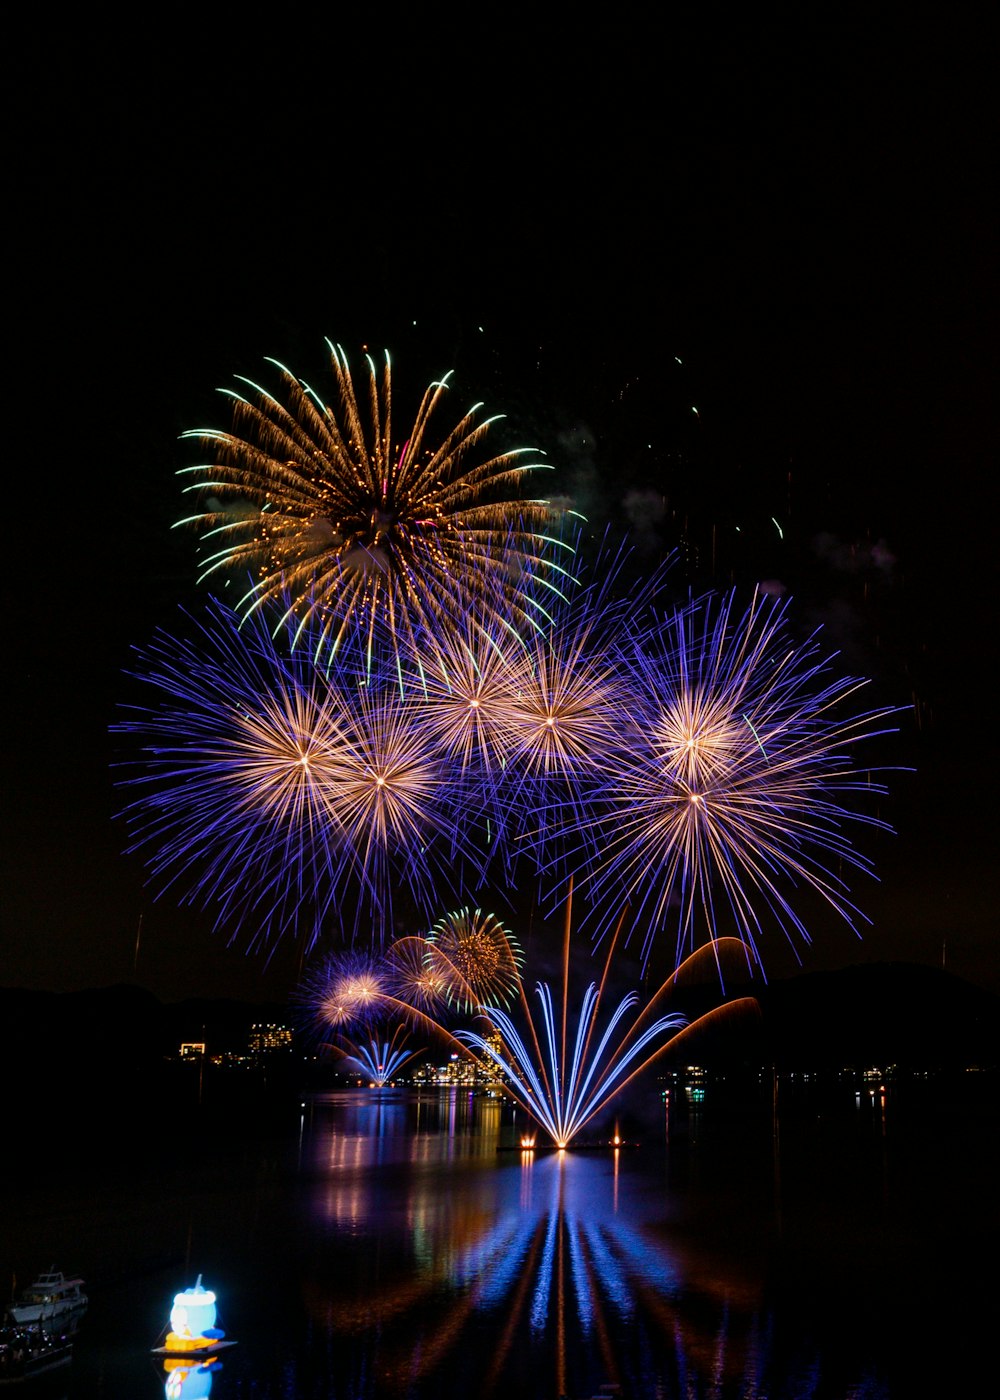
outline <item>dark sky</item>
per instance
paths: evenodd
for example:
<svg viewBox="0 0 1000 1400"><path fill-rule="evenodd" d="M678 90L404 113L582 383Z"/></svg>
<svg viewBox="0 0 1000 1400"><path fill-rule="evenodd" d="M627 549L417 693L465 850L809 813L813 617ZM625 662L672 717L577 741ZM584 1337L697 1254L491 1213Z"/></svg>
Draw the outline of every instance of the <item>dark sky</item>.
<svg viewBox="0 0 1000 1400"><path fill-rule="evenodd" d="M721 11L694 23L519 28L500 10L465 42L441 20L307 25L277 11L256 29L184 29L172 16L152 40L89 24L45 33L24 21L14 44L6 167L8 218L8 529L3 921L0 984L67 990L137 979L160 995L283 996L297 967L291 947L264 968L211 933L208 918L150 898L139 862L122 855L108 737L130 648L196 598L193 539L169 529L183 509L175 471L189 462L180 432L224 417L216 390L241 372L260 378L268 354L322 384L327 335L357 360L362 344L392 351L396 380L417 390L444 369L549 454L596 526L631 521L641 558L685 542L693 582L782 580L800 612L902 712L891 795L886 813L898 834L870 845L882 881L854 891L874 922L860 945L846 928L818 928L806 969L896 958L937 964L1000 992L996 861L995 614L998 289L996 33L967 19L896 32L864 15L733 30ZM793 965L774 947L772 976Z"/></svg>

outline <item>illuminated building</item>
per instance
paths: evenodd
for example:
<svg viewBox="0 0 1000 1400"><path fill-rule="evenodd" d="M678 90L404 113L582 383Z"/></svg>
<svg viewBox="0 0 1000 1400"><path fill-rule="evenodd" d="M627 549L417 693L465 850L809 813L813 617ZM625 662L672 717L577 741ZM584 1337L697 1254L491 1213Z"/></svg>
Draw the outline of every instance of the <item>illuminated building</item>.
<svg viewBox="0 0 1000 1400"><path fill-rule="evenodd" d="M257 1056L282 1051L289 1051L292 1047L292 1032L287 1027L272 1023L261 1023L251 1026L249 1041L249 1050L252 1055Z"/></svg>

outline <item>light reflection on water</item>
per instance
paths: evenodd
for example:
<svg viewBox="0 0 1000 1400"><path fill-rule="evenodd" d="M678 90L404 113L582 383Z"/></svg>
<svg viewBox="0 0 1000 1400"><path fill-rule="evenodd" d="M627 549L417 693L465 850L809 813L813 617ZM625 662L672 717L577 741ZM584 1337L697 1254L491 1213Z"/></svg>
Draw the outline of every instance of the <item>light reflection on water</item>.
<svg viewBox="0 0 1000 1400"><path fill-rule="evenodd" d="M504 1128L499 1102L453 1094L434 1101L340 1095L312 1104L303 1160L315 1179L308 1210L334 1256L341 1257L346 1240L364 1240L350 1267L330 1272L320 1258L304 1289L308 1314L338 1343L368 1354L364 1370L378 1394L491 1396L516 1385L519 1395L590 1395L602 1384L617 1384L636 1395L688 1396L782 1394L773 1383L766 1391L772 1322L763 1305L763 1280L738 1259L730 1265L709 1250L692 1263L690 1238L671 1239L663 1150L648 1155L629 1149L563 1153L497 1149L519 1140L512 1124ZM851 1383L857 1395L882 1395L873 1361L860 1357ZM797 1388L814 1362L809 1358L794 1361Z"/></svg>
<svg viewBox="0 0 1000 1400"><path fill-rule="evenodd" d="M307 1100L295 1130L275 1140L218 1142L123 1197L120 1184L103 1199L4 1202L7 1216L33 1245L96 1281L74 1361L69 1397L166 1397L167 1378L148 1353L174 1293L200 1272L220 1296L221 1322L239 1340L216 1373L192 1374L177 1400L332 1400L590 1397L604 1384L620 1384L624 1396L672 1400L885 1400L898 1394L967 1394L996 1300L973 1280L980 1261L996 1257L997 1114L942 1117L941 1107L900 1109L891 1091L847 1098L836 1111L806 1095L791 1104L778 1133L766 1105L717 1107L711 1089L697 1102L676 1094L667 1121L652 1112L640 1147L562 1152L519 1149L521 1124L497 1101L464 1094L353 1090ZM171 1266L138 1271L137 1261L170 1256Z"/></svg>
<svg viewBox="0 0 1000 1400"><path fill-rule="evenodd" d="M539 1368L552 1367L553 1395L563 1394L572 1371L568 1351L597 1346L605 1379L621 1381L611 1333L634 1324L638 1288L666 1300L678 1288L678 1271L667 1247L653 1245L641 1232L641 1216L619 1209L620 1149L602 1156L517 1150L497 1162L502 1113L498 1101L448 1099L440 1129L403 1131L408 1104L332 1104L333 1121L319 1129L314 1139L315 1161L331 1174L315 1204L329 1227L351 1233L363 1219L376 1239L386 1216L372 1169L404 1161L416 1166L480 1162L487 1168L476 1175L463 1170L459 1192L437 1172L414 1172L405 1191L402 1220L388 1217L395 1250L408 1244L409 1266L382 1283L370 1279L361 1293L349 1285L313 1298L327 1326L348 1336L374 1329L399 1353L385 1364L385 1373L415 1384L432 1375L474 1314L498 1331L478 1379L481 1394L490 1394L500 1383L517 1340L538 1354ZM415 1322L420 1341L416 1347L410 1329ZM398 1346L385 1333L400 1331ZM426 1305L432 1317L417 1316Z"/></svg>

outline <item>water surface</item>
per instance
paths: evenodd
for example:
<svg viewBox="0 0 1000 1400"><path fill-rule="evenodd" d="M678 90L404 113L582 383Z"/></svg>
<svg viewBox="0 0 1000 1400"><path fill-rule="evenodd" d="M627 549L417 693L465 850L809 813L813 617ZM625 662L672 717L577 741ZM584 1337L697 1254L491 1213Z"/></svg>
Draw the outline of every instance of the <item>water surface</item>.
<svg viewBox="0 0 1000 1400"><path fill-rule="evenodd" d="M497 1100L452 1093L351 1090L308 1098L269 1132L216 1132L195 1117L164 1121L160 1142L109 1154L102 1169L56 1182L48 1174L5 1191L5 1264L21 1269L53 1265L81 1272L90 1284L91 1306L79 1329L73 1366L62 1393L74 1400L164 1397L169 1381L150 1349L164 1329L173 1294L201 1275L220 1295L220 1322L238 1342L216 1373L189 1377L177 1393L221 1400L365 1400L369 1397L583 1397L617 1383L625 1396L734 1400L965 1394L989 1381L986 1348L996 1320L996 1175L1000 1157L994 1096L909 1086L826 1092L788 1084L777 1121L766 1093L737 1099L718 1088L674 1090L668 1107L652 1093L626 1147L570 1151L520 1150L521 1120Z"/></svg>

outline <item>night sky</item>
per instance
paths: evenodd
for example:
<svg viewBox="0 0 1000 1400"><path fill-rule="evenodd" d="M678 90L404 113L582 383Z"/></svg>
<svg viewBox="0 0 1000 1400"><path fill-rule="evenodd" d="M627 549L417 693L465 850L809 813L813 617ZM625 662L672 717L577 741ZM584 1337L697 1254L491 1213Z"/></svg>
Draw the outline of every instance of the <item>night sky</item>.
<svg viewBox="0 0 1000 1400"><path fill-rule="evenodd" d="M307 26L277 10L258 30L167 29L148 41L94 23L44 34L23 21L11 61L14 121L7 131L7 510L4 861L0 985L67 991L136 980L167 1000L200 993L260 1000L288 993L299 964L291 946L264 965L212 933L209 917L151 897L139 859L124 856L108 729L124 696L129 650L197 601L194 537L170 528L185 510L175 472L192 461L184 429L228 425L218 387L266 375L266 355L326 388L326 335L359 363L363 346L391 351L398 397L453 368L458 397L506 414L522 440L545 450L595 532L631 527L638 567L678 550L677 579L693 586L780 580L803 626L820 623L847 670L871 676L878 700L903 707L887 761L899 765L884 812L898 834L861 841L881 876L853 887L873 923L860 943L844 925L818 926L805 970L900 959L937 965L998 992L995 492L998 314L996 35L975 24L894 32L831 13L830 27L730 29L721 12L702 26L518 28L504 11L478 16L476 37L413 22ZM772 977L796 967L776 938L766 954Z"/></svg>

